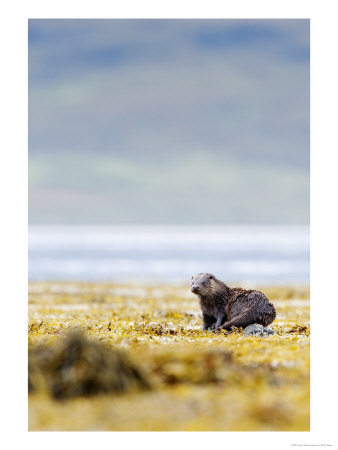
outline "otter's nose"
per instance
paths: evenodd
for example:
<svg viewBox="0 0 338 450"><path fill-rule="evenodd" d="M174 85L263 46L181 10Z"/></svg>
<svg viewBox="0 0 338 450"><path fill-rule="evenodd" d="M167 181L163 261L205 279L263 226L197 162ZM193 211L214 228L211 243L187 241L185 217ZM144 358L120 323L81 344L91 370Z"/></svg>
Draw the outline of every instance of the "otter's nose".
<svg viewBox="0 0 338 450"><path fill-rule="evenodd" d="M198 291L199 287L199 286L194 285L191 287L191 291L194 293L196 293Z"/></svg>

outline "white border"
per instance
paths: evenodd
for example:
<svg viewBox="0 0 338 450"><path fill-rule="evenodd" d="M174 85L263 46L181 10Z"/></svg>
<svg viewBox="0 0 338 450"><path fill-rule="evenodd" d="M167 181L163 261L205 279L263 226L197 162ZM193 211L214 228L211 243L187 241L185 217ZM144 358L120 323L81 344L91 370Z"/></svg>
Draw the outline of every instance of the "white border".
<svg viewBox="0 0 338 450"><path fill-rule="evenodd" d="M337 275L337 216L337 125L338 121L337 96L338 65L337 4L336 0L299 0L267 1L241 0L224 2L171 0L165 3L152 1L126 1L116 6L116 2L59 0L55 2L27 1L7 2L1 13L1 38L2 138L0 170L2 219L1 224L1 290L3 307L0 324L2 351L1 384L3 395L1 402L3 413L2 420L1 447L7 450L16 449L68 449L117 448L160 449L185 448L204 449L216 446L232 449L285 449L296 443L306 446L329 444L336 447L337 355L336 341L337 291L334 285ZM116 17L133 18L311 18L311 246L311 320L312 328L311 373L311 432L284 432L160 433L38 432L27 432L26 376L27 358L26 349L27 284L27 18L74 18Z"/></svg>

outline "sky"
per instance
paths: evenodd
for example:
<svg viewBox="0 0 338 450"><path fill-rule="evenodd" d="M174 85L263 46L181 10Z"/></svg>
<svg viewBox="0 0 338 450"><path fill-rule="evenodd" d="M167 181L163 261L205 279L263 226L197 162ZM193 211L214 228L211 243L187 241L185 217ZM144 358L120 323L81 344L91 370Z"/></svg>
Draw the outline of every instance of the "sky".
<svg viewBox="0 0 338 450"><path fill-rule="evenodd" d="M31 19L29 26L29 221L33 224L308 224L309 220L310 103L310 41L308 20L78 20Z"/></svg>

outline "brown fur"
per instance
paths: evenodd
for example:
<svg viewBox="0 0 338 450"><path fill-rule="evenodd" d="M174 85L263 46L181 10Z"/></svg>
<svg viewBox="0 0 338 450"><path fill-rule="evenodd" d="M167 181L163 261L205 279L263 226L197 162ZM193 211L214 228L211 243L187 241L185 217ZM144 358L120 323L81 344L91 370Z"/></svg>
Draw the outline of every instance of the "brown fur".
<svg viewBox="0 0 338 450"><path fill-rule="evenodd" d="M203 319L203 330L226 329L233 327L245 327L251 324L257 323L266 326L272 323L276 316L276 312L274 307L262 292L254 290L248 290L240 288L231 288L211 274L207 273L201 273L191 278L191 289L199 298Z"/></svg>

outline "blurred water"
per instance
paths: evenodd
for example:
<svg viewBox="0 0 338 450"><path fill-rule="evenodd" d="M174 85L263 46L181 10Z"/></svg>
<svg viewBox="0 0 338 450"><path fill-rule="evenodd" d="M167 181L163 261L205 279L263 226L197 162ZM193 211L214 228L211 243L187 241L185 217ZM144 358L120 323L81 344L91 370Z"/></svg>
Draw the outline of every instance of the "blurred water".
<svg viewBox="0 0 338 450"><path fill-rule="evenodd" d="M161 282L172 283L189 281L192 275L199 272L210 272L230 284L236 282L261 284L309 283L309 227L296 226L264 227L259 226L215 227L193 227L189 226L171 227L150 227L70 226L29 226L29 280L71 280L141 282Z"/></svg>

